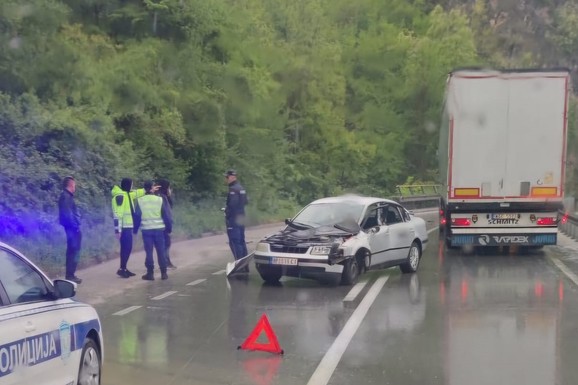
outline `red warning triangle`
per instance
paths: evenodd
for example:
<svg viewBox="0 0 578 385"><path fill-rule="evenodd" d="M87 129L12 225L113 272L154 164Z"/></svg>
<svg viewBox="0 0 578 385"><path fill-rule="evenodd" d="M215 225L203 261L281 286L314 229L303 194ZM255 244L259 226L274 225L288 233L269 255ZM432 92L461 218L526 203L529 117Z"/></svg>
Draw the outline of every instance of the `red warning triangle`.
<svg viewBox="0 0 578 385"><path fill-rule="evenodd" d="M251 333L243 343L238 349L249 350L257 350L269 352L277 354L282 354L284 353L280 346L273 330L267 318L266 314L263 314L258 322L256 326ZM256 342L263 330L265 332L269 342L265 344Z"/></svg>

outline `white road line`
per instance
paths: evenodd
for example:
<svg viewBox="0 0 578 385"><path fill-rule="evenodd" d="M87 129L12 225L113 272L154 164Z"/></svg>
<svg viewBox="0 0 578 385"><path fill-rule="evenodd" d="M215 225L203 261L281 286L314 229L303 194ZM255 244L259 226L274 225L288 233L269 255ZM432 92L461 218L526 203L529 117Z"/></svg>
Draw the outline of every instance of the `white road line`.
<svg viewBox="0 0 578 385"><path fill-rule="evenodd" d="M385 276L377 279L368 292L360 304L348 320L346 324L319 364L312 376L306 385L327 385L341 358L371 306L379 294L389 277Z"/></svg>
<svg viewBox="0 0 578 385"><path fill-rule="evenodd" d="M367 284L367 281L364 281L357 283L350 291L343 300L344 302L349 301L354 301L355 299Z"/></svg>
<svg viewBox="0 0 578 385"><path fill-rule="evenodd" d="M198 279L196 280L186 284L186 286L194 286L203 282L207 280L205 279Z"/></svg>
<svg viewBox="0 0 578 385"><path fill-rule="evenodd" d="M127 314L142 307L143 306L131 306L115 313L113 313L113 315L122 316Z"/></svg>
<svg viewBox="0 0 578 385"><path fill-rule="evenodd" d="M428 235L429 234L439 229L436 227L433 228L428 230L427 231Z"/></svg>
<svg viewBox="0 0 578 385"><path fill-rule="evenodd" d="M227 271L225 270L222 270L212 273L212 275L220 275L225 273Z"/></svg>
<svg viewBox="0 0 578 385"><path fill-rule="evenodd" d="M152 300L160 300L165 298L178 292L179 291L169 291L162 294L160 295L152 298Z"/></svg>
<svg viewBox="0 0 578 385"><path fill-rule="evenodd" d="M548 258L573 282L577 285L578 285L578 276L569 269L562 261L557 258L551 257Z"/></svg>

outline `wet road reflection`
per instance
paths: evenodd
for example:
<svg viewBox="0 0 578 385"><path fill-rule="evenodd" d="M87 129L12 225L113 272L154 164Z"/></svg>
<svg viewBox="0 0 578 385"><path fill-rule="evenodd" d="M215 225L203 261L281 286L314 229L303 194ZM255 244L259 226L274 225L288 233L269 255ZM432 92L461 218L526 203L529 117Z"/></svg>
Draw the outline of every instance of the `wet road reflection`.
<svg viewBox="0 0 578 385"><path fill-rule="evenodd" d="M255 272L241 279L230 279L195 271L174 273L170 281L147 286L145 290L134 290L103 305L98 309L104 321L106 352L103 384L251 384L262 385L307 383L327 351L337 338L374 281L380 276L389 275L389 279L364 318L330 379L329 384L445 384L449 385L516 384L578 384L577 348L578 330L576 326L578 290L562 278L558 270L547 260L548 250L511 255L492 250L483 254L462 255L459 251L447 251L434 240L424 255L420 272L415 275L400 275L397 268L372 272L363 276L369 282L353 302L343 301L351 288L325 286L313 281L288 279L277 286L264 285ZM262 314L266 313L286 355L237 350L253 329ZM133 305L143 306L123 316L112 316L115 311ZM170 290L178 292L158 301L151 299ZM186 286L192 279L208 278L196 286ZM215 271L223 266L217 261L214 266Z"/></svg>

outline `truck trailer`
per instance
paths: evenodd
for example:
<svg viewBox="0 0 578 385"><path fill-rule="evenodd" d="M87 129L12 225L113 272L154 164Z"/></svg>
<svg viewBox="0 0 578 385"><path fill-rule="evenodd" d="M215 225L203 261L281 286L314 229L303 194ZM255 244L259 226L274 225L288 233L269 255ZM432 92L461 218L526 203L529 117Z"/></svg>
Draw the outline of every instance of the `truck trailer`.
<svg viewBox="0 0 578 385"><path fill-rule="evenodd" d="M439 147L442 193L440 209L440 228L448 247L473 246L524 246L539 247L557 244L558 223L566 218L559 214L563 208L566 156L566 147L570 75L568 69L540 69L508 70L460 69L450 73L447 80Z"/></svg>

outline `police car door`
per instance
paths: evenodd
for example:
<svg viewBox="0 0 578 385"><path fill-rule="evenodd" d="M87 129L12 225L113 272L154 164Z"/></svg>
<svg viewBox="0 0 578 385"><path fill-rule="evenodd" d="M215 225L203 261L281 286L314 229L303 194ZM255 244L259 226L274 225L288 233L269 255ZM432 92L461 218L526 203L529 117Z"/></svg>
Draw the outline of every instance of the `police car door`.
<svg viewBox="0 0 578 385"><path fill-rule="evenodd" d="M67 340L60 331L59 326L62 321L57 302L50 299L49 284L45 277L26 261L11 251L0 247L0 384L65 384L74 382L78 367L69 364L67 369L61 354L66 351L61 344Z"/></svg>

